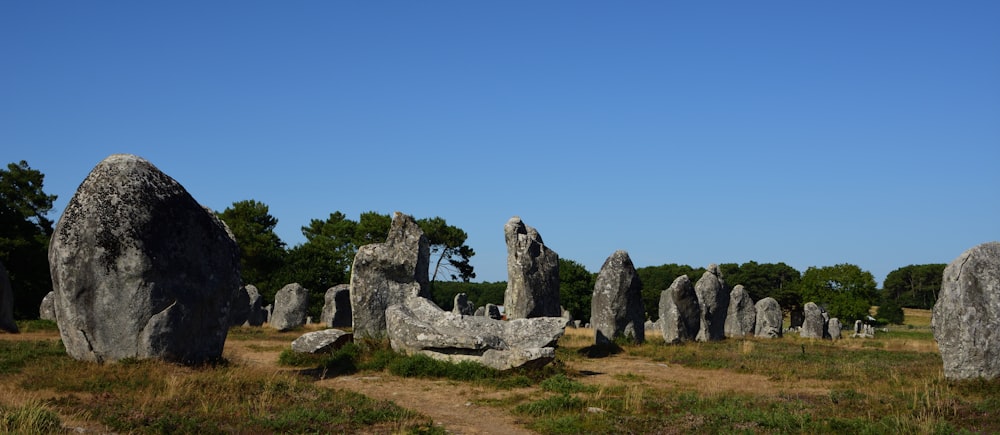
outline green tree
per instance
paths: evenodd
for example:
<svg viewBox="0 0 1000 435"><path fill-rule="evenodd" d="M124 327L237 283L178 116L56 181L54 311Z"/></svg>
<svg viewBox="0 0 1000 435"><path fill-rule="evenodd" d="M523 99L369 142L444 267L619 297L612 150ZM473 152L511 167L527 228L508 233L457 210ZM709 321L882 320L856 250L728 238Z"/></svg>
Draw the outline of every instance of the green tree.
<svg viewBox="0 0 1000 435"><path fill-rule="evenodd" d="M592 297L596 278L595 274L590 272L581 264L572 260L559 258L560 300L562 307L570 312L575 320L581 320L583 324L590 322Z"/></svg>
<svg viewBox="0 0 1000 435"><path fill-rule="evenodd" d="M881 323L902 324L904 321L904 311L897 301L891 297L883 290L881 296L876 316L877 320Z"/></svg>
<svg viewBox="0 0 1000 435"><path fill-rule="evenodd" d="M755 302L768 296L776 299L783 308L788 309L794 306L801 305L801 297L798 292L798 287L801 276L801 272L782 262L778 263L758 263L754 261L750 261L739 266L734 263L720 264L720 269L727 284L732 287L742 284Z"/></svg>
<svg viewBox="0 0 1000 435"><path fill-rule="evenodd" d="M470 263L471 257L475 255L473 249L466 245L467 233L458 227L448 225L444 219L439 217L419 219L417 223L428 238L430 245L431 262L433 269L430 273L430 282L435 282L440 274L447 274L453 282L459 280L468 282L475 277L474 268Z"/></svg>
<svg viewBox="0 0 1000 435"><path fill-rule="evenodd" d="M46 194L43 190L44 174L30 167L27 162L9 163L6 170L0 168L0 260L8 271L13 292L14 317L20 319L33 319L38 317L41 299L52 289L51 279L47 257L48 244L53 231L53 222L45 216L51 211L56 196Z"/></svg>
<svg viewBox="0 0 1000 435"><path fill-rule="evenodd" d="M226 224L230 229L235 237L239 246L242 278L245 284L252 284L260 288L268 287L274 273L283 266L286 254L285 245L274 231L278 220L270 214L268 206L260 202L251 199L234 202L232 206L217 214Z"/></svg>
<svg viewBox="0 0 1000 435"><path fill-rule="evenodd" d="M869 310L876 301L877 293L875 280L872 274L855 265L849 264L840 264L833 266L807 268L801 279L801 295L804 302L814 302L820 305L825 306L831 317L839 318L843 323L848 324L852 323L856 320L863 319L869 314Z"/></svg>
<svg viewBox="0 0 1000 435"><path fill-rule="evenodd" d="M944 271L946 264L925 264L923 265L910 265L894 270L888 274L883 284L883 289L886 298L890 299L902 307L926 309L931 309L936 302L941 285Z"/></svg>
<svg viewBox="0 0 1000 435"><path fill-rule="evenodd" d="M662 291L667 290L676 278L682 275L687 275L692 281L696 281L701 277L705 270L704 268L695 269L688 265L670 264L665 264L658 266L649 266L636 269L642 284L642 297L647 313L647 317L654 320L659 318L659 302Z"/></svg>
<svg viewBox="0 0 1000 435"><path fill-rule="evenodd" d="M309 291L309 314L314 317L320 316L326 290L336 285L349 282L349 271L356 253L356 247L353 242L357 223L338 211L330 214L326 220L312 219L308 225L300 228L307 241L288 250L285 264L271 281L268 291L261 291L267 300L272 301L275 293L289 283L297 282Z"/></svg>

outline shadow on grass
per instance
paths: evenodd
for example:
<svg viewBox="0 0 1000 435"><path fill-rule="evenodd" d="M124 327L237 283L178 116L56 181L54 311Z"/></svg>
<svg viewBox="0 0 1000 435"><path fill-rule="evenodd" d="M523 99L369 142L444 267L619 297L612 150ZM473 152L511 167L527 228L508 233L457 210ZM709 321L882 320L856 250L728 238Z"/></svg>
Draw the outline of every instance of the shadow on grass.
<svg viewBox="0 0 1000 435"><path fill-rule="evenodd" d="M601 344L596 344L579 349L577 353L582 356L589 358L602 358L621 353L623 350L620 346L614 343L603 343Z"/></svg>

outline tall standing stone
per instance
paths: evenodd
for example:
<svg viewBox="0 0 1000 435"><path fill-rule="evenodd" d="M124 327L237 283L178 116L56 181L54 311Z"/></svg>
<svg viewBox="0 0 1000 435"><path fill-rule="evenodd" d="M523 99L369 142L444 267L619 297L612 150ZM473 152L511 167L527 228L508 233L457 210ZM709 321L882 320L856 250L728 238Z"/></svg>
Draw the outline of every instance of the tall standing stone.
<svg viewBox="0 0 1000 435"><path fill-rule="evenodd" d="M13 316L13 293L9 278L8 272L2 263L0 263L0 329L12 333L18 333L19 331Z"/></svg>
<svg viewBox="0 0 1000 435"><path fill-rule="evenodd" d="M664 340L668 343L676 343L694 340L699 330L701 311L696 293L690 280L685 274L675 279L669 288L661 293L659 304L659 323Z"/></svg>
<svg viewBox="0 0 1000 435"><path fill-rule="evenodd" d="M459 293L455 295L453 302L453 308L452 312L456 314L470 316L475 314L476 310L475 305L469 301L468 297L466 293Z"/></svg>
<svg viewBox="0 0 1000 435"><path fill-rule="evenodd" d="M535 229L523 223L519 217L514 216L505 224L504 229L508 255L507 259L508 283L504 298L505 313L508 319L539 317L557 317L561 316L559 293L559 256L544 244L540 235Z"/></svg>
<svg viewBox="0 0 1000 435"><path fill-rule="evenodd" d="M730 293L729 298L729 306L725 322L725 337L738 337L753 336L756 322L756 308L751 297L742 285L736 285Z"/></svg>
<svg viewBox="0 0 1000 435"><path fill-rule="evenodd" d="M945 377L949 379L972 379L977 378L992 379L1000 377L1000 242L991 242L976 246L963 253L945 268L940 292L932 313L932 329L942 357Z"/></svg>
<svg viewBox="0 0 1000 435"><path fill-rule="evenodd" d="M725 337L725 324L729 303L729 293L726 289L717 264L711 264L695 285L695 290L701 310L700 327L696 337L696 341L711 341L720 340Z"/></svg>
<svg viewBox="0 0 1000 435"><path fill-rule="evenodd" d="M843 325L838 318L830 318L827 322L827 329L829 338L833 340L838 340L842 338L842 331Z"/></svg>
<svg viewBox="0 0 1000 435"><path fill-rule="evenodd" d="M803 306L804 320L800 332L800 336L804 338L812 338L821 339L829 334L826 330L827 322L823 316L824 312L818 305L812 302L808 302Z"/></svg>
<svg viewBox="0 0 1000 435"><path fill-rule="evenodd" d="M430 297L428 277L428 270L430 255L429 241L412 217L395 212L386 242L366 245L362 246L356 254L351 275L350 290L354 335L356 340L366 337L379 338L386 337L385 309L390 305L401 303L412 296Z"/></svg>
<svg viewBox="0 0 1000 435"><path fill-rule="evenodd" d="M247 298L249 309L246 322L243 325L250 326L262 326L268 319L269 313L268 309L262 306L263 300L262 296L256 286L250 284L243 286L243 291L247 294Z"/></svg>
<svg viewBox="0 0 1000 435"><path fill-rule="evenodd" d="M45 320L56 321L55 312L55 292L50 290L42 300L39 307L39 318Z"/></svg>
<svg viewBox="0 0 1000 435"><path fill-rule="evenodd" d="M782 338L783 318L782 310L779 304L774 298L767 297L762 299L755 304L756 313L755 330L755 336L766 338Z"/></svg>
<svg viewBox="0 0 1000 435"><path fill-rule="evenodd" d="M270 326L280 331L286 331L305 325L308 307L308 297L309 291L298 283L292 283L285 286L275 294L274 306L270 321Z"/></svg>
<svg viewBox="0 0 1000 435"><path fill-rule="evenodd" d="M328 289L324 297L324 306L321 314L320 323L328 327L349 327L352 323L352 314L350 298L350 284L340 284Z"/></svg>
<svg viewBox="0 0 1000 435"><path fill-rule="evenodd" d="M595 340L597 344L609 343L617 337L630 337L638 343L644 342L645 330L644 326L645 310L641 293L641 282L627 251L617 250L605 261L596 279L592 298L591 317L591 324L595 331Z"/></svg>
<svg viewBox="0 0 1000 435"><path fill-rule="evenodd" d="M228 328L230 305L241 285L238 247L232 235L214 213L198 204L181 185L145 160L132 155L111 155L97 165L79 187L58 222L49 246L49 262L60 334L68 354L75 359L101 362L132 358L153 358L186 363L199 363L221 356Z"/></svg>

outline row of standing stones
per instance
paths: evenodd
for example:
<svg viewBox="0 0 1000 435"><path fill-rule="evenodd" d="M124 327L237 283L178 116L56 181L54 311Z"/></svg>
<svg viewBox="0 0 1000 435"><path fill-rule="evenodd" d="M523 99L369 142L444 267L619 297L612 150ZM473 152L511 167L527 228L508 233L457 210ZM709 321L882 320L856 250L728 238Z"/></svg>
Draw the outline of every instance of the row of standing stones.
<svg viewBox="0 0 1000 435"><path fill-rule="evenodd" d="M54 289L49 302L68 354L76 359L101 362L130 358L155 358L184 363L198 363L221 357L227 330L232 324L260 324L267 318L255 288L241 286L238 248L231 232L212 212L199 205L181 185L138 156L117 154L99 163L78 188L58 223L50 244L49 259ZM460 308L447 313L428 300L429 243L412 218L397 212L385 243L362 246L356 256L350 286L328 290L329 307L343 307L348 298L354 338L388 338L394 350L452 360L474 360L495 368L545 364L554 357L554 347L565 326L558 298L558 255L546 246L537 231L514 216L504 227L508 251L508 287L505 297L507 322L490 315L470 316ZM933 316L933 327L948 378L995 378L1000 373L1000 245L994 242L971 248L948 266ZM753 303L741 285L728 292L717 267L711 267L694 285L683 275L661 294L659 328L667 342L749 336L774 337L781 336L781 309L771 297ZM638 277L626 251L617 251L604 264L595 283L591 319L597 344L625 335L643 341L645 325ZM300 306L306 291L293 283L280 291L269 319L279 330L299 321L299 310L286 315L286 307ZM839 336L840 324L809 302L799 335L818 338ZM17 331L11 313L9 283L0 264L0 330ZM347 326L345 309L332 309L322 322Z"/></svg>

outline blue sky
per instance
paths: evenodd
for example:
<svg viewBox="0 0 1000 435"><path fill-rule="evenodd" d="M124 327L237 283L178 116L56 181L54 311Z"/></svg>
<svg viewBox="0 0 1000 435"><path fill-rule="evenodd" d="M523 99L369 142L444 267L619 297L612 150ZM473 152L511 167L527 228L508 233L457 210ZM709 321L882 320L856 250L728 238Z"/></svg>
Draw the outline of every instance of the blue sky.
<svg viewBox="0 0 1000 435"><path fill-rule="evenodd" d="M182 183L200 203L219 211L243 198L263 201L278 220L277 234L291 246L304 241L299 227L338 210L355 219L364 211L441 217L467 231L479 280L506 280L503 225L514 214L539 230L548 247L596 272L614 250L626 249L638 267L671 263L784 262L797 268L855 263L882 281L888 272L908 264L948 263L973 245L1000 239L1000 2L845 1L572 2L96 2L0 1L0 155L4 163L24 160L46 175L45 191L59 196L52 218L57 216L91 168L113 152L139 154Z"/></svg>

